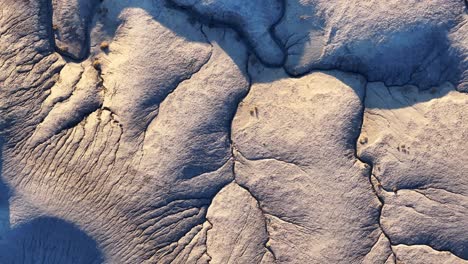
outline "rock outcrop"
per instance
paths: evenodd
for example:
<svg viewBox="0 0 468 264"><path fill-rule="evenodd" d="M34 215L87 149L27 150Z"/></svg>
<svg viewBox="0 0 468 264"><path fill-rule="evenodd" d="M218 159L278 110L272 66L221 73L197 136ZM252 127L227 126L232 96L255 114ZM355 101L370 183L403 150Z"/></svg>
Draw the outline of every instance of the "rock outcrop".
<svg viewBox="0 0 468 264"><path fill-rule="evenodd" d="M468 19L466 1L454 0L404 1L232 0L5 0L0 2L0 264L23 263L106 263L119 264L148 263L261 263L395 263L454 264L468 263L468 84Z"/></svg>

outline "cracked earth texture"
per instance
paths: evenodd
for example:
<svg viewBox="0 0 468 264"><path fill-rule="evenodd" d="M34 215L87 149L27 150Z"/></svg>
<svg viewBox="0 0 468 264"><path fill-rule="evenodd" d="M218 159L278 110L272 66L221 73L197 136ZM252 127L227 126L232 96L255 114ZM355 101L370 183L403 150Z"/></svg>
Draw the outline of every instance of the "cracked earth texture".
<svg viewBox="0 0 468 264"><path fill-rule="evenodd" d="M357 1L289 0L0 0L0 264L40 263L51 264L217 263L262 264L272 263L455 264L468 263L468 19L468 3L461 0Z"/></svg>

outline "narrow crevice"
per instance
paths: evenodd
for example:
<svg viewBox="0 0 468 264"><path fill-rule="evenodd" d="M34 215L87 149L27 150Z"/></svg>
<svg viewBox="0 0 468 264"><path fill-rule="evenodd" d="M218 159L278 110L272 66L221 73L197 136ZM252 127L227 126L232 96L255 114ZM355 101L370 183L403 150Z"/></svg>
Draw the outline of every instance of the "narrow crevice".
<svg viewBox="0 0 468 264"><path fill-rule="evenodd" d="M200 67L193 72L189 75L181 80L176 84L174 86L165 96L158 104L153 111L150 112L155 113L153 117L149 119L143 130L143 135L142 140L138 149L141 151L141 155L142 157L144 155L143 150L147 132L150 125L152 123L158 118L159 114L159 110L162 104L165 103L166 99L170 97L176 90L180 85L191 80L193 76L200 72L210 61L213 55L214 50L214 46L213 46L205 32L204 33L203 28L200 24L200 31L203 36L205 39L206 43L210 45L211 49L211 50L207 58L200 66ZM141 163L141 160L141 156L140 161Z"/></svg>
<svg viewBox="0 0 468 264"><path fill-rule="evenodd" d="M49 40L51 50L57 52L57 47L55 41L55 33L53 19L53 5L52 0L49 0L45 1L46 16L47 22L46 28Z"/></svg>
<svg viewBox="0 0 468 264"><path fill-rule="evenodd" d="M236 112L234 111L232 115L230 123L230 127L228 130L228 137L230 145L231 151L231 157L226 160L226 161L218 170L226 166L229 162L233 162L232 173L233 179L235 179L235 170L234 172L235 160L234 151L232 139L232 125ZM161 102L158 107L160 107L168 97L176 90L178 86L184 82L188 81L196 74L202 70L205 65L209 63L215 50L212 50L209 55L207 59L200 67L196 72L194 72L188 77L177 84L166 96ZM203 216L204 221L208 223L210 226L207 231L207 237L209 230L214 226L209 220L207 216L208 210L212 204L213 200L219 192L221 190L233 181L228 181L222 186L220 186L218 191L208 197L204 197L209 201L206 206L207 209ZM207 43L211 45L212 49L214 48L204 30L202 24L199 29L205 38ZM205 244L206 249L204 253L209 257L208 263L211 263L212 257L208 251L208 246L206 242ZM244 95L239 98L235 108L237 110L240 103L246 95L247 97L248 91ZM248 59L246 59L246 72L248 76ZM251 86L251 79L249 75L248 77L249 85L248 83L249 90ZM157 116L155 116L149 123L153 122ZM143 137L142 146L145 140ZM201 174L209 173L212 171L203 173ZM145 135L147 130L145 129Z"/></svg>
<svg viewBox="0 0 468 264"><path fill-rule="evenodd" d="M396 255L392 247L393 244L391 240L389 235L387 234L382 226L381 219L383 209L385 200L378 194L376 188L380 188L381 184L379 180L373 175L374 164L369 160L365 160L360 157L358 153L359 137L362 133L362 129L363 129L367 95L368 89L368 81L365 86L364 93L362 101L362 105L360 113L360 117L361 117L357 135L356 139L354 141L354 154L355 158L364 164L368 167L368 180L371 187L374 195L376 196L380 203L380 207L379 209L377 222L382 233L386 238L390 244L389 246L391 253L393 256L394 264L396 264ZM373 179L377 181L377 187L373 184Z"/></svg>
<svg viewBox="0 0 468 264"><path fill-rule="evenodd" d="M209 253L208 250L208 234L213 227L213 225L209 219L205 216L205 220L209 225L209 226L206 231L205 251L204 254L206 254L208 256L208 260L207 263L210 264L213 258ZM211 202L210 204L207 208L209 208L211 206ZM207 210L208 213L208 209ZM202 255L203 257L203 254Z"/></svg>
<svg viewBox="0 0 468 264"><path fill-rule="evenodd" d="M270 242L271 237L268 230L268 222L266 216L267 215L271 215L264 211L260 204L259 199L254 195L253 194L250 189L243 185L239 184L236 180L235 173L233 182L241 188L248 192L252 198L256 200L257 207L261 212L264 219L264 226L267 237L267 238L264 245L263 245L266 250L270 253L271 253L276 264L277 258L274 252L271 247Z"/></svg>
<svg viewBox="0 0 468 264"><path fill-rule="evenodd" d="M286 165L290 165L295 167L301 171L303 173L307 175L309 175L310 174L303 169L303 165L290 161L286 161L275 157L267 156L268 157L247 158L236 146L235 148L235 155L239 156L246 160L255 162L256 161L272 161L285 164Z"/></svg>
<svg viewBox="0 0 468 264"><path fill-rule="evenodd" d="M288 57L288 49L285 44L282 43L281 39L277 36L276 32L276 28L285 18L287 4L287 0L277 0L280 2L281 8L281 13L277 21L270 26L269 32L275 42L282 51L284 55L283 60L280 67L284 68Z"/></svg>
<svg viewBox="0 0 468 264"><path fill-rule="evenodd" d="M370 78L366 73L358 71L346 70L336 67L312 67L304 73L298 74L293 74L289 71L283 66L284 71L289 78L295 79L299 79L315 72L326 72L337 71L349 74L353 74L362 76L366 81L368 83L383 83L387 88L396 87L414 86L420 91L428 91L433 88L421 88L418 84L410 82L411 80L401 84L392 84L387 82L383 80L369 80ZM448 83L455 88L456 91L462 93L466 93L466 92L458 90L456 85L450 80L445 80L437 85L430 86L432 87L441 87L444 83Z"/></svg>
<svg viewBox="0 0 468 264"><path fill-rule="evenodd" d="M265 215L266 214L262 208L257 197L253 195L251 191L246 187L238 183L236 179L236 173L237 153L238 151L232 136L233 126L234 119L237 113L237 111L233 115L230 124L229 134L228 136L231 148L231 154L233 161L232 172L233 176L233 180L232 182L236 184L240 187L248 192L251 196L251 197L255 199L257 203L257 207L261 212L265 220L264 222L265 226L264 227L267 235L267 239L263 247L272 255L276 264L277 259L274 252L269 244L270 239L270 235L268 231L268 224ZM239 106L242 102L248 95L252 87L253 81L252 83L252 78L249 73L250 55L246 58L245 72L247 76L248 84L248 89L244 96L237 102L236 110L239 110Z"/></svg>
<svg viewBox="0 0 468 264"><path fill-rule="evenodd" d="M66 62L79 63L85 61L90 58L91 52L91 28L92 22L96 14L96 11L103 0L98 1L96 0L90 0L92 6L91 6L89 17L83 18L84 22L83 28L84 38L81 44L84 51L83 56L76 57L66 49L62 48L57 45L56 37L57 31L57 26L54 22L54 0L48 0L47 3L49 5L50 23L49 27L51 31L51 44L55 52L61 56Z"/></svg>
<svg viewBox="0 0 468 264"><path fill-rule="evenodd" d="M179 5L174 2L170 0L166 0L165 5L166 7L174 10L178 10L183 12L189 16L189 18L198 20L198 22L209 27L209 28L216 27L228 28L232 29L241 37L242 41L246 46L249 51L256 55L256 56L265 66L270 67L283 67L286 62L287 56L287 50L276 35L275 32L275 28L283 19L285 14L286 4L286 0L275 0L280 3L281 7L281 13L276 21L269 26L268 31L274 41L278 46L284 54L282 62L278 65L272 65L263 61L257 54L251 43L251 41L243 32L242 28L238 26L234 23L218 20L220 19L215 19L211 16L206 16L192 9L192 7L197 4L198 1L191 5L183 6Z"/></svg>
<svg viewBox="0 0 468 264"><path fill-rule="evenodd" d="M397 243L393 242L389 234L386 232L381 223L383 208L385 204L385 200L383 196L382 197L382 192L386 192L390 194L396 195L400 191L407 190L416 192L422 195L426 198L432 200L421 191L425 190L434 189L434 188L422 186L414 188L408 188L398 189L395 187L391 190L387 190L382 184L380 180L378 179L374 173L374 165L372 160L368 157L360 157L358 153L358 147L360 143L358 141L359 137L362 133L365 112L366 108L365 104L368 91L368 83L366 87L363 100L364 104L362 108L361 115L361 123L359 127L359 133L355 141L355 157L361 162L368 166L369 172L368 178L372 188L373 193L377 198L381 204L378 215L379 225L383 235L386 237L390 244L390 248L394 258L395 264L397 260L397 254L393 251L393 247L399 244L403 245L407 244ZM450 193L460 195L456 193L454 193L444 189L440 189ZM450 250L445 250L447 251L453 254ZM388 86L387 89L392 90ZM430 246L426 244L422 245Z"/></svg>

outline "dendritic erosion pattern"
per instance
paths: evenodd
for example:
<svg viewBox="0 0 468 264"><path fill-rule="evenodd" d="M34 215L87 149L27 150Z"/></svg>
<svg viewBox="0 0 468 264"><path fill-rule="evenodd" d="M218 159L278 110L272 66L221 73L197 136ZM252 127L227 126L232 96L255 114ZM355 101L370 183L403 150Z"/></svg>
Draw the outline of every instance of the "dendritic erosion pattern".
<svg viewBox="0 0 468 264"><path fill-rule="evenodd" d="M29 263L109 263L122 264L145 263L260 263L362 263L449 264L468 263L468 93L468 4L463 0L387 1L260 0L5 0L0 1L0 264Z"/></svg>

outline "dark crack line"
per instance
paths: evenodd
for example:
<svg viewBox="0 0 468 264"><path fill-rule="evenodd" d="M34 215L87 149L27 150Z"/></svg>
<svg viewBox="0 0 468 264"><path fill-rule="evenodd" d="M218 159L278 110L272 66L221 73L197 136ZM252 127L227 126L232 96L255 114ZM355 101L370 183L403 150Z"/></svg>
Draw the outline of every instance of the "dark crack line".
<svg viewBox="0 0 468 264"><path fill-rule="evenodd" d="M200 66L200 67L193 72L188 76L179 81L167 94L158 104L152 112L154 113L155 111L155 116L149 120L147 124L146 123L145 128L143 131L143 138L141 144L139 148L142 153L141 155L143 155L143 149L147 131L151 123L152 123L158 118L159 114L159 110L161 106L171 94L173 94L179 86L183 83L188 81L192 79L192 77L201 71L210 61L213 55L214 51L214 47L213 45L206 34L203 30L203 28L200 24L200 31L203 36L204 37L207 44L211 46L211 50L207 58Z"/></svg>
<svg viewBox="0 0 468 264"><path fill-rule="evenodd" d="M302 167L305 166L291 161L287 161L280 159L276 157L270 157L270 156L259 158L261 157L251 158L247 158L238 148L234 146L233 149L234 147L235 156L240 156L241 158L251 162L271 161L280 163L296 167L298 169L303 173L310 176L310 173L309 173Z"/></svg>
<svg viewBox="0 0 468 264"><path fill-rule="evenodd" d="M372 181L374 165L371 160L366 160L362 159L358 154L359 138L362 133L364 122L365 111L366 107L365 105L367 97L368 87L368 82L366 82L363 99L362 100L362 105L360 114L361 118L356 139L354 141L354 155L356 159L365 164L369 167L368 170L368 179L371 186L373 192L381 204L379 210L377 222L382 233L387 239L390 245L389 247L392 255L393 255L393 263L396 264L396 255L392 247L393 244L389 236L386 232L382 226L381 220L384 204L384 200L378 193ZM380 182L377 183L381 186ZM379 180L374 177L377 181Z"/></svg>
<svg viewBox="0 0 468 264"><path fill-rule="evenodd" d="M213 225L209 219L205 216L205 222L209 224L209 226L206 231L205 238L205 248L204 253L200 256L203 256L205 253L208 258L207 264L208 262L208 264L212 261L213 257L209 254L208 249L208 242L207 244L208 238L208 234L213 227ZM208 210L211 205L211 202L208 207L207 211L208 213Z"/></svg>
<svg viewBox="0 0 468 264"><path fill-rule="evenodd" d="M267 215L269 215L274 216L264 211L260 204L259 200L252 192L249 188L245 186L238 183L234 176L234 178L233 182L241 188L248 192L249 193L251 197L255 199L257 204L257 208L261 211L262 214L264 219L265 219L264 223L264 227L267 235L267 239L264 245L264 247L267 251L271 253L274 259L274 260L276 264L277 258L274 252L269 244L271 237L268 231L268 222L266 216Z"/></svg>
<svg viewBox="0 0 468 264"><path fill-rule="evenodd" d="M56 53L60 55L67 63L70 62L79 63L84 61L90 58L91 54L91 26L95 16L96 16L96 11L99 7L103 0L97 1L93 6L90 11L91 15L84 25L84 39L83 44L85 52L82 57L76 58L70 53L62 49L57 45L56 40L56 31L54 28L54 6L53 1L48 0L48 11L50 17L48 19L50 22L48 26L48 30L50 30L50 40L51 45Z"/></svg>
<svg viewBox="0 0 468 264"><path fill-rule="evenodd" d="M215 19L211 16L205 16L192 9L197 3L198 1L192 5L188 6L181 6L169 0L165 0L166 7L175 10L181 11L188 15L189 17L197 19L199 23L208 26L209 28L216 27L228 28L232 29L241 37L242 41L246 46L250 53L257 54L255 50L248 37L243 32L240 27L232 23ZM280 1L281 9L281 13L276 21L268 28L268 32L271 36L274 41L278 46L284 54L283 61L278 65L272 65L263 61L260 56L256 56L265 66L270 67L282 67L286 63L287 55L286 57L287 51L281 41L276 35L274 31L276 27L283 19L286 12L286 0L276 0Z"/></svg>
<svg viewBox="0 0 468 264"><path fill-rule="evenodd" d="M274 252L271 248L269 244L270 239L270 235L268 231L268 225L266 217L265 218L266 213L261 206L257 197L253 195L253 193L247 187L240 184L236 181L236 166L237 160L236 153L237 149L233 140L232 135L234 118L238 112L236 111L233 115L231 120L231 124L228 135L229 140L231 148L231 153L233 161L232 172L234 178L233 182L246 191L255 199L257 203L257 207L261 212L265 220L264 223L264 227L267 235L267 239L264 245L264 247L273 257L275 263L277 262L277 258ZM252 87L252 78L249 73L249 68L250 56L248 56L246 60L246 64L245 69L248 81L248 90L243 97L239 99L236 108L238 110L241 103L249 94Z"/></svg>
<svg viewBox="0 0 468 264"><path fill-rule="evenodd" d="M410 80L404 83L400 84L393 84L389 83L384 80L377 80L377 79L369 81L369 76L364 72L348 70L345 70L338 67L313 67L307 70L306 72L298 74L294 74L287 70L283 64L283 69L286 74L289 78L295 79L299 79L303 77L307 76L315 72L326 72L337 71L350 74L360 75L365 79L367 83L383 83L387 88L396 87L414 86L420 91L427 91L432 88L427 88L423 89L416 83L414 83ZM466 92L458 90L456 85L450 80L446 80L435 86L436 87L441 87L444 83L448 83L454 87L455 87L456 91L462 93L468 93L468 91Z"/></svg>
<svg viewBox="0 0 468 264"><path fill-rule="evenodd" d="M436 252L443 253L447 253L454 257L458 258L462 260L467 260L455 254L452 251L448 250L439 250L434 248L430 245L424 244L413 244L399 243L392 246L399 246L416 247L427 247Z"/></svg>

